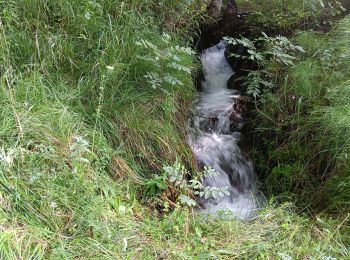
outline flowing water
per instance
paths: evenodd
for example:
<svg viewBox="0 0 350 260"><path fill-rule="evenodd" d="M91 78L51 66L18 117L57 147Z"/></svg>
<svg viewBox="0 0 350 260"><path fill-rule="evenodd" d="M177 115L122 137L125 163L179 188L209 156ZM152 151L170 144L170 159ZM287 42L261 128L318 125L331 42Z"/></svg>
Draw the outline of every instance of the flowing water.
<svg viewBox="0 0 350 260"><path fill-rule="evenodd" d="M200 201L202 202L204 212L213 213L223 210L232 212L237 217L241 219L247 219L255 216L258 203L256 199L256 186L257 178L252 163L243 154L238 144L241 135L239 131L243 125L243 121L242 117L235 109L235 103L239 96L239 91L233 90L227 88L227 82L234 73L227 61L224 54L226 45L222 42L211 48L204 50L201 56L204 78L202 85L202 91L199 95L199 99L196 105L196 110L189 136L189 142L192 149L200 166L209 166L215 170L218 174L217 176L204 177L202 181L203 185L220 188L225 187L229 187L230 196Z"/></svg>

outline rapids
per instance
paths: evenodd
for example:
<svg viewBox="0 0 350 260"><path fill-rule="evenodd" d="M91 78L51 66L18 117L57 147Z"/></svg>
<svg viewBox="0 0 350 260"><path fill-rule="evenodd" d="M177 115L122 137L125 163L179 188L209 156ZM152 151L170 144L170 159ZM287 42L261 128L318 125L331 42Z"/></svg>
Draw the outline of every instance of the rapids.
<svg viewBox="0 0 350 260"><path fill-rule="evenodd" d="M200 201L204 212L210 213L215 213L222 210L231 212L237 217L241 219L248 219L255 216L258 203L256 198L257 190L257 177L251 161L243 154L238 144L241 135L239 132L243 125L242 115L235 111L234 105L240 94L238 90L227 89L227 82L234 73L225 57L225 43L221 42L215 46L203 51L201 55L201 59L204 77L202 84L202 90L197 101L192 126L189 132L189 143L194 153L199 166L209 166L215 170L218 174L217 176L205 177L201 180L204 186L219 187L217 188L227 187L231 195L220 198L204 200Z"/></svg>

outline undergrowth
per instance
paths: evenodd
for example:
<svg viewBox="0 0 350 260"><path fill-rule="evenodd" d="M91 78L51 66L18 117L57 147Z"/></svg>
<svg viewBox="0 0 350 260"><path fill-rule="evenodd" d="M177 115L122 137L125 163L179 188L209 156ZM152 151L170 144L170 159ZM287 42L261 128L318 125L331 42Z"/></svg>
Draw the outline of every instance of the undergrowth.
<svg viewBox="0 0 350 260"><path fill-rule="evenodd" d="M297 0L293 1L285 0L259 0L255 1L245 0L238 0L237 2L241 10L249 12L248 13L247 21L253 31L257 25L264 28L266 32L276 33L281 32L285 32L289 34L293 33L296 28L311 28L316 26L322 28L329 28L329 25L332 24L332 19L328 19L331 17L336 17L347 11L348 4L346 0Z"/></svg>
<svg viewBox="0 0 350 260"><path fill-rule="evenodd" d="M349 59L349 49L350 39L349 34L350 22L349 18L345 18L337 24L333 30L326 35L312 31L301 31L293 38L296 43L304 48L305 53L299 55L298 60L295 65L279 73L276 77L279 87L275 93L267 93L262 96L262 100L258 106L259 115L255 137L256 143L256 149L264 149L264 154L257 152L257 168L266 178L266 184L269 194L277 195L284 200L295 201L300 208L306 208L313 214L328 214L341 221L345 220L346 224L341 230L345 240L349 243L348 216L350 196L349 161L348 157L349 149L349 113L348 109L350 68Z"/></svg>

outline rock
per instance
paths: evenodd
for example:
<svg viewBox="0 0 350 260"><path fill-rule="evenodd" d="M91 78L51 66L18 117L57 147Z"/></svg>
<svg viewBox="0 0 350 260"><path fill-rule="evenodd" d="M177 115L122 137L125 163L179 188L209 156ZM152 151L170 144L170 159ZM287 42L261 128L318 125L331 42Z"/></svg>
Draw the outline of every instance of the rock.
<svg viewBox="0 0 350 260"><path fill-rule="evenodd" d="M211 1L207 9L207 12L211 19L204 22L201 26L201 36L196 46L197 50L202 50L210 47L220 42L224 36L229 36L236 37L241 34L242 30L245 30L244 26L244 17L239 15L237 6L236 1L232 0L228 1L228 3L225 7L222 0L211 0Z"/></svg>
<svg viewBox="0 0 350 260"><path fill-rule="evenodd" d="M212 18L215 20L216 20L221 16L222 12L223 5L222 0L212 0L209 5L207 9L207 14Z"/></svg>

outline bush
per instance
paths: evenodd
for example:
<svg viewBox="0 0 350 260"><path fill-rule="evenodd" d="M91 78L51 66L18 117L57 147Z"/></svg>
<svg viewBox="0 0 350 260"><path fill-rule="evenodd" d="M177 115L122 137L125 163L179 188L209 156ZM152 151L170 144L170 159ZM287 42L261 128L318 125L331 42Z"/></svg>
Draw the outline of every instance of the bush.
<svg viewBox="0 0 350 260"><path fill-rule="evenodd" d="M350 189L348 180L349 170L347 155L349 151L348 144L350 140L349 132L348 83L350 77L349 50L349 30L350 22L349 18L344 18L334 30L327 35L323 36L313 32L301 32L295 37L295 41L305 49L306 53L300 56L298 62L278 78L280 88L271 98L271 94L265 94L266 102L261 105L262 112L260 129L268 129L269 133L262 130L260 138L264 139L270 150L268 163L273 170L271 176L267 172L269 167L263 169L268 175L269 182L280 183L275 191L290 192L303 193L297 199L303 206L312 204L314 210L326 211L340 214L348 212ZM271 119L274 123L271 128ZM276 153L279 156L271 156ZM286 173L289 177L285 178Z"/></svg>

